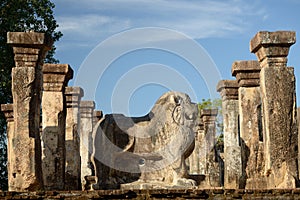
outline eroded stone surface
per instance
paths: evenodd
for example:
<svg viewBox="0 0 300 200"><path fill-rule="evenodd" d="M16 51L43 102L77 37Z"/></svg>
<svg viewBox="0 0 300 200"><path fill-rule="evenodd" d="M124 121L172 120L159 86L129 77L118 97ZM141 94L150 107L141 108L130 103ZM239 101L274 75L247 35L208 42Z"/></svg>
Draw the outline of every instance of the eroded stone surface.
<svg viewBox="0 0 300 200"><path fill-rule="evenodd" d="M262 101L264 112L264 125L265 135L264 133L265 159L266 164L265 167L265 171L270 179L268 187L296 187L296 183L298 175L296 174L297 168L296 162L297 156L298 136L295 121L296 116L294 116L295 106L295 78L292 68L278 67L271 68L262 68L261 79ZM282 178L286 175L284 174L290 174L290 177L294 177L296 178L291 178L292 184L285 182ZM285 164L286 170L280 170Z"/></svg>
<svg viewBox="0 0 300 200"><path fill-rule="evenodd" d="M298 147L299 149L300 135L300 107L298 107L297 112L297 118L298 132ZM298 166L300 166L300 152L298 148L298 156L299 154L298 159ZM299 179L300 177L300 170L299 172Z"/></svg>
<svg viewBox="0 0 300 200"><path fill-rule="evenodd" d="M219 187L221 183L220 178L220 173L219 158L220 158L215 145L216 143L215 139L216 137L216 118L218 113L218 109L204 109L200 111L200 117L203 124L204 139L203 144L205 146L203 154L204 154L204 158L199 161L205 166L204 171L205 175L209 178L207 178L208 182L205 184L211 187Z"/></svg>
<svg viewBox="0 0 300 200"><path fill-rule="evenodd" d="M66 106L64 93L66 85L73 75L73 71L68 64L44 64L42 69L43 75L43 84L42 107L42 134L41 138L42 146L42 164L44 188L47 190L64 190L65 174L65 135L66 113Z"/></svg>
<svg viewBox="0 0 300 200"><path fill-rule="evenodd" d="M256 188L253 184L247 182L249 178L250 179L256 181L259 179L264 172L264 155L262 121L261 102L260 91L260 87L239 87L239 109L240 113L239 117L240 121L240 136L242 151L243 174L246 175L243 177L247 179L246 184L245 188ZM255 184L258 188L260 187Z"/></svg>
<svg viewBox="0 0 300 200"><path fill-rule="evenodd" d="M205 174L206 162L205 164L206 156L205 146L206 147L205 135L202 118L201 118L197 120L200 122L198 130L195 133L195 147L192 153L188 158L186 161L187 164L189 168L189 174L192 175L201 175Z"/></svg>
<svg viewBox="0 0 300 200"><path fill-rule="evenodd" d="M103 116L103 115L102 111L98 110L94 110L93 115L93 128L97 123L97 122L101 120Z"/></svg>
<svg viewBox="0 0 300 200"><path fill-rule="evenodd" d="M261 187L255 182L259 182L264 170L263 142L262 117L261 102L260 77L260 72L261 68L258 61L235 61L232 66L232 75L236 77L239 84L239 90L238 88L239 98L239 115L241 152L242 166L242 176L241 180L243 187L248 188L252 188Z"/></svg>
<svg viewBox="0 0 300 200"><path fill-rule="evenodd" d="M256 54L262 68L260 75L260 81L263 117L263 136L265 163L265 168L264 173L266 178L267 188L295 188L298 181L298 168L297 163L298 153L298 131L296 125L296 112L295 81L294 70L290 67L286 67L288 51L291 45L295 43L295 32L287 31L280 31L276 32L260 32L250 41L250 48L251 52Z"/></svg>
<svg viewBox="0 0 300 200"><path fill-rule="evenodd" d="M286 66L287 60L287 54L288 56L290 46L294 44L296 41L296 33L292 31L280 31L272 32L264 31L260 31L251 39L250 44L250 52L255 53L262 67L282 66Z"/></svg>
<svg viewBox="0 0 300 200"><path fill-rule="evenodd" d="M200 187L209 188L219 186L220 170L216 158L225 158L225 188L246 188L245 193L254 188L293 188L299 185L299 171L298 132L300 128L296 123L295 79L293 68L286 66L289 47L295 43L295 33L287 31L269 32L264 31L259 33L251 40L250 48L260 61L238 61L233 64L232 72L238 81L221 81L217 87L223 100L225 154L216 154L214 147L215 133L215 114L211 111L203 111L199 122L196 118L197 106L191 103L188 97L181 93L170 92L159 99L149 114L143 117L130 118L120 114L112 114L102 118L100 112L94 111L94 102L81 102L80 123L78 113L81 90L77 88L66 88L67 95L63 95L67 79L71 78L68 65L44 65L44 88L42 137L43 141L43 170L41 166L41 145L39 129L40 121L40 92L42 84L41 66L44 55L51 45L51 41L43 34L31 32L25 33L8 33L8 43L12 44L15 56L15 66L12 71L12 89L14 105L2 105L1 109L5 114L8 124L8 168L9 190L14 191L43 190L42 171L43 171L46 189L63 189L64 176L66 176L67 189L78 189L81 179L83 188L89 184L92 189L121 187L131 189L148 188L155 192L160 188L191 187L195 185L195 181L189 178L194 177ZM94 152L92 156L97 176L93 176L93 167L90 163L90 154L92 150L91 133L95 123L98 130L94 132ZM66 98L68 114L65 124L65 111L64 98ZM184 160L189 162L189 172L193 175L188 176ZM214 190L214 193L223 195L222 191ZM77 134L80 126L80 140ZM194 133L197 132L194 145ZM282 195L284 190L277 190ZM67 152L65 161L65 147ZM191 153L195 145L195 151Z"/></svg>
<svg viewBox="0 0 300 200"><path fill-rule="evenodd" d="M7 163L8 179L8 183L9 183L14 180L13 173L12 173L15 166L14 160L16 159L16 155L15 150L13 145L13 141L15 136L14 131L14 125L13 108L13 104L1 104L1 110L4 114L7 122L6 132L7 136ZM14 188L10 183L9 186L8 190L10 191L14 190Z"/></svg>
<svg viewBox="0 0 300 200"><path fill-rule="evenodd" d="M93 121L93 113L95 106L95 102L93 101L81 101L80 104L80 147L81 167L81 183L82 189L84 189L86 184L86 177L89 176L93 175L92 170L92 166L90 157L92 153L92 141Z"/></svg>
<svg viewBox="0 0 300 200"><path fill-rule="evenodd" d="M224 148L224 188L242 188L244 187L241 182L242 178L242 170L241 151L239 129L239 119L238 96L238 81L234 80L223 80L218 83L217 90L221 94L222 98L222 108L223 120Z"/></svg>
<svg viewBox="0 0 300 200"><path fill-rule="evenodd" d="M101 188L117 186L122 184L122 188L141 187L149 188L180 187L191 187L195 185L195 181L187 178L187 169L184 161L192 152L194 145L194 134L195 120L198 114L198 109L196 104L191 103L190 99L187 95L177 92L169 92L160 97L149 114L143 117L137 118L130 118L120 114L116 115L106 115L104 119L99 122L93 134L94 144L94 149L92 159L95 167L96 183L95 188Z"/></svg>
<svg viewBox="0 0 300 200"><path fill-rule="evenodd" d="M66 131L65 142L66 154L65 177L65 190L76 190L81 189L80 172L81 168L80 167L80 148L79 125L80 121L79 114L79 109L80 101L83 95L83 90L79 87L65 87L66 107Z"/></svg>
<svg viewBox="0 0 300 200"><path fill-rule="evenodd" d="M238 98L238 82L234 80L221 80L220 82L219 80L217 87L216 86L218 93L219 91L222 98L222 100L237 100Z"/></svg>
<svg viewBox="0 0 300 200"><path fill-rule="evenodd" d="M260 63L257 61L252 60L248 61L235 61L232 66L232 75L236 77L236 79L239 85L239 87L254 87L259 86L260 79L259 79L261 67L260 68Z"/></svg>
<svg viewBox="0 0 300 200"><path fill-rule="evenodd" d="M13 140L13 147L15 151L15 158L11 161L14 165L12 171L8 172L13 175L13 179L9 183L9 189L16 191L38 190L43 188L41 160L41 147L39 127L40 125L40 102L41 104L40 93L42 84L41 81L41 65L44 58L45 54L50 48L52 44L49 37L48 39L44 33L25 32L11 32L7 34L8 37L7 42L12 45L15 56L15 66L12 70L12 91L14 106L14 132L15 136Z"/></svg>
<svg viewBox="0 0 300 200"><path fill-rule="evenodd" d="M245 190L241 189L237 190L229 189L218 188L208 189L198 188L200 189L147 189L143 190L137 189L131 189L90 191L66 191L32 192L23 193L21 192L17 193L7 192L0 192L0 196L4 199L25 199L23 198L32 199L64 199L68 200L79 199L112 199L110 200L129 199L161 200L170 199L211 199L215 200L232 199L259 199L270 200L293 199L300 199L300 189L269 189Z"/></svg>
<svg viewBox="0 0 300 200"><path fill-rule="evenodd" d="M297 112L297 116L298 128L298 132L299 134L300 126L300 107L298 107Z"/></svg>
<svg viewBox="0 0 300 200"><path fill-rule="evenodd" d="M298 147L299 149L300 137L300 107L298 108L297 109L297 116L298 130ZM298 149L298 166L300 166L300 152ZM299 172L299 178L300 176L300 170Z"/></svg>

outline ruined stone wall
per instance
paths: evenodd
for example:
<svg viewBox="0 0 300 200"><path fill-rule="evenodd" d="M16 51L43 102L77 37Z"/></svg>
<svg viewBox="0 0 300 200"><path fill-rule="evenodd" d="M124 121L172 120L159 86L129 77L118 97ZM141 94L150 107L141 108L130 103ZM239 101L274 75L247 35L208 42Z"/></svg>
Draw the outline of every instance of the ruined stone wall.
<svg viewBox="0 0 300 200"><path fill-rule="evenodd" d="M232 74L237 80L222 80L216 88L221 93L224 123L224 134L225 188L247 188L245 190L125 190L131 187L142 188L139 181L132 185L124 185L124 190L103 191L87 193L70 193L47 192L27 193L29 198L53 197L57 198L82 197L105 198L109 195L121 198L162 198L166 197L195 198L243 198L256 197L277 198L281 195L288 197L299 197L300 192L292 189L299 185L299 167L300 158L298 134L300 130L300 109L296 110L295 77L293 68L286 66L289 47L295 43L295 33L288 31L268 32L264 31L256 34L250 43L250 51L256 54L258 61L238 61L233 63ZM7 121L8 157L8 169L9 191L67 190L88 189L84 186L94 183L102 184L101 176L94 176L100 165L91 165L91 154L93 150L92 133L95 126L102 117L101 111L94 111L95 105L94 101L81 101L83 90L77 87L67 87L67 83L72 77L73 71L68 64L43 64L43 59L52 42L42 33L28 32L24 33L8 33L8 43L12 45L15 57L15 66L12 70L12 84L13 104L0 105ZM192 154L192 145L186 142L194 140L192 128L196 123L196 106L183 94L171 92L156 102L153 113L160 117L151 122L152 116L150 112L146 117L125 119L124 124L134 135L123 148L123 152L150 153L148 157L134 157L134 165L139 167L142 173L140 180L148 187L149 180L159 180L167 188L175 186L188 188L194 186L212 188L221 186L220 156L215 151L216 120L217 110L201 110L200 129L196 135L195 149ZM154 168L162 157L174 154L180 158L167 167L149 174L147 169ZM152 154L152 149L157 150L164 146L174 136L173 143L167 145L170 149L161 155ZM104 120L111 129L116 144L121 141L110 121ZM159 132L155 140L148 135L145 141L136 135ZM1 193L2 197L18 198L25 193ZM159 107L171 104L175 109L166 117L166 111ZM112 170L104 175L115 185L114 171ZM289 190L251 190L260 188L284 188ZM168 118L166 126L161 130L157 128L160 123ZM188 175L184 160L189 160L190 176ZM97 147L101 154L108 149L103 146ZM181 138L182 133L190 133L189 138ZM102 144L99 140L93 144ZM186 125L177 127L181 123ZM121 158L128 158L122 154Z"/></svg>

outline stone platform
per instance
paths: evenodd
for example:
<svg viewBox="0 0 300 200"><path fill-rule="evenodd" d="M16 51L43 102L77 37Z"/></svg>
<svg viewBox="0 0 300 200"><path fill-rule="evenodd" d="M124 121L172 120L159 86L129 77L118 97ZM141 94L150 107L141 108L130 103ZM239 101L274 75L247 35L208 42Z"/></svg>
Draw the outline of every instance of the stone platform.
<svg viewBox="0 0 300 200"><path fill-rule="evenodd" d="M154 190L109 190L87 191L66 191L28 192L0 192L0 199L68 199L83 200L88 199L212 199L216 200L227 199L291 199L300 199L300 189L287 189L253 190L246 190L212 189L158 189Z"/></svg>

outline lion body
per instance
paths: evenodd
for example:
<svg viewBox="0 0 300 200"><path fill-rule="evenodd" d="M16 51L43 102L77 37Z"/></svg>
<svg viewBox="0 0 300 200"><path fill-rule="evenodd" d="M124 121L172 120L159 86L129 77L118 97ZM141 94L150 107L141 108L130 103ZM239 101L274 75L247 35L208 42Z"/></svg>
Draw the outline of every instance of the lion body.
<svg viewBox="0 0 300 200"><path fill-rule="evenodd" d="M190 155L194 147L194 128L197 124L198 108L196 104L192 103L187 95L179 92L168 92L159 98L149 114L143 117L134 118L126 117L120 114L116 115L112 114L105 116L105 119L98 123L93 134L94 146L92 157L95 170L96 182L96 187L101 188L107 188L118 187L122 184L136 181L141 182L156 182L164 185L175 186L173 185L189 186L193 186L196 182L187 178L187 171L185 163L185 159Z"/></svg>

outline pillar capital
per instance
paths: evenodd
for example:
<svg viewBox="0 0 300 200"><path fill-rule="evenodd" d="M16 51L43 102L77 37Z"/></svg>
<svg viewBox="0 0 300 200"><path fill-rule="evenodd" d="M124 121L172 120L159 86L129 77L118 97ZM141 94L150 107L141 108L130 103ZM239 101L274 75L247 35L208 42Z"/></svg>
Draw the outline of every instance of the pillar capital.
<svg viewBox="0 0 300 200"><path fill-rule="evenodd" d="M51 49L53 42L52 38L47 36L45 33L27 32L8 32L7 35L7 43L11 45L12 45L15 56L14 55L15 65L17 67L36 67L37 65L42 63L47 51Z"/></svg>
<svg viewBox="0 0 300 200"><path fill-rule="evenodd" d="M46 63L48 64L44 64L42 68L43 76L43 85L44 91L62 91L63 89L67 84L69 80L73 78L73 71L71 67L67 64L50 64Z"/></svg>
<svg viewBox="0 0 300 200"><path fill-rule="evenodd" d="M94 121L99 121L103 116L103 112L100 110L95 110L93 111Z"/></svg>
<svg viewBox="0 0 300 200"><path fill-rule="evenodd" d="M239 87L252 87L259 86L260 82L260 73L261 67L259 62L255 60L251 60L249 61L235 61L232 65L232 75L236 77Z"/></svg>
<svg viewBox="0 0 300 200"><path fill-rule="evenodd" d="M200 116L202 119L204 124L209 123L215 123L218 112L218 109L202 109L200 112Z"/></svg>
<svg viewBox="0 0 300 200"><path fill-rule="evenodd" d="M81 118L92 118L93 116L93 111L95 108L95 102L93 101L81 101L80 104L80 114Z"/></svg>
<svg viewBox="0 0 300 200"><path fill-rule="evenodd" d="M223 100L238 100L238 87L239 89L238 82L235 80L222 80L220 81L219 81L217 86L217 90L221 95Z"/></svg>
<svg viewBox="0 0 300 200"><path fill-rule="evenodd" d="M13 108L13 104L1 104L1 110L4 114L7 122L11 122L14 121Z"/></svg>
<svg viewBox="0 0 300 200"><path fill-rule="evenodd" d="M65 90L66 102L66 106L69 107L79 107L80 101L83 96L84 96L84 92L82 88L78 87L66 87Z"/></svg>
<svg viewBox="0 0 300 200"><path fill-rule="evenodd" d="M251 39L250 44L250 49L251 53L255 53L262 67L277 66L286 66L287 62L287 58L289 51L290 46L294 44L296 41L296 35L294 31L280 31L272 32L264 31L260 31Z"/></svg>

